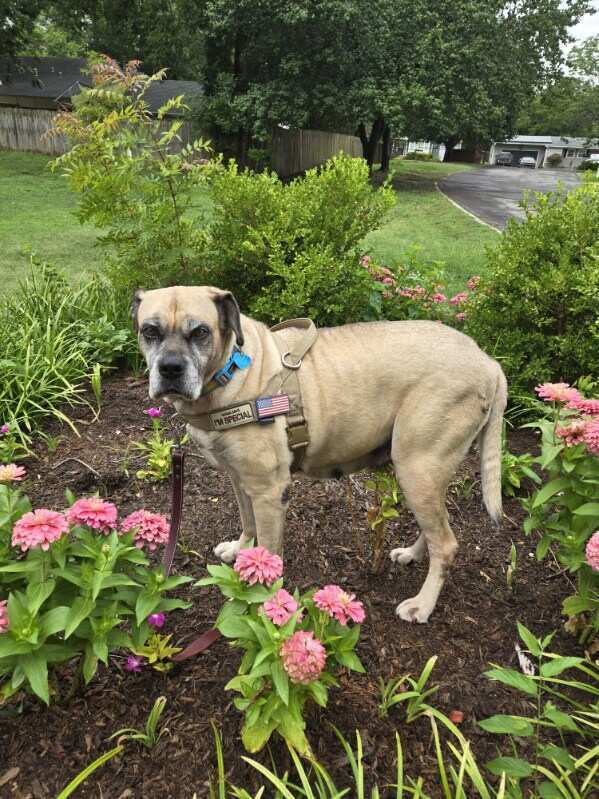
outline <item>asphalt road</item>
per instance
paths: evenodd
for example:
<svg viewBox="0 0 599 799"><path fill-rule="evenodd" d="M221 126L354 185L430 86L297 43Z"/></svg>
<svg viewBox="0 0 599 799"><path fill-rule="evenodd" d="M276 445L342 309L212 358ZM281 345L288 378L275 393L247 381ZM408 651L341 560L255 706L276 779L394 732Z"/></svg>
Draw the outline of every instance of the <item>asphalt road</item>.
<svg viewBox="0 0 599 799"><path fill-rule="evenodd" d="M487 167L465 172L457 173L442 180L439 184L440 190L453 201L485 222L500 230L504 229L508 220L513 217L520 219L524 218L524 213L518 204L527 190L543 192L547 192L557 188L560 182L569 190L580 184L577 174L568 170L531 169L515 167Z"/></svg>

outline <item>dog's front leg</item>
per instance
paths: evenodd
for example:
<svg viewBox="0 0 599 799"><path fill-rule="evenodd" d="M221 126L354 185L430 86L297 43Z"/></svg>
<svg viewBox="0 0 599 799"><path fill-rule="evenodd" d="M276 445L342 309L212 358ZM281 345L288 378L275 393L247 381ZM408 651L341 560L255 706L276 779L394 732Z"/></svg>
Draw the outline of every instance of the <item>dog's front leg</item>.
<svg viewBox="0 0 599 799"><path fill-rule="evenodd" d="M239 509L242 526L242 532L240 538L234 541L224 541L217 545L214 550L215 555L225 562L230 563L235 560L240 549L246 547L251 541L256 539L256 524L251 500L242 487L238 479L233 472L229 471L229 473Z"/></svg>
<svg viewBox="0 0 599 799"><path fill-rule="evenodd" d="M275 481L264 490L252 496L252 503L256 524L257 544L282 557L283 549L284 525L288 499L289 475L286 480Z"/></svg>

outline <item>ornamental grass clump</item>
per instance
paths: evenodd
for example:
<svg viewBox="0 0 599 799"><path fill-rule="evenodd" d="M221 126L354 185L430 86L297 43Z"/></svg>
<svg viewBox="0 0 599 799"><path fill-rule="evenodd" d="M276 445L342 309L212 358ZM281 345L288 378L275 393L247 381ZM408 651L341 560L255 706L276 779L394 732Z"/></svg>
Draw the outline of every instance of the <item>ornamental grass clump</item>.
<svg viewBox="0 0 599 799"><path fill-rule="evenodd" d="M73 662L87 684L94 676L100 662L108 666L110 655L120 650L130 651L124 669L135 671L146 663L161 672L170 668L170 657L179 650L169 645L170 636L161 636L156 631L165 624L165 614L173 609L189 607L187 602L167 597L169 591L192 580L184 576L167 577L162 567L151 562L144 549L154 550L168 538L168 523L165 517L143 510L130 514L119 523L117 506L98 497L76 498L67 492L68 508L59 511L46 508L32 509L28 498L8 482L6 476L0 486L0 702L24 690L30 691L48 704L70 677L77 680L68 664Z"/></svg>
<svg viewBox="0 0 599 799"><path fill-rule="evenodd" d="M304 711L308 699L325 708L327 704L329 687L338 685L335 675L344 668L361 673L364 669L355 651L365 613L363 605L355 596L336 585L328 585L319 590L313 589L301 595L297 590L292 594L283 588L283 564L281 558L262 547L240 550L233 567L222 565L208 565L210 576L199 581L198 586L216 585L227 599L215 623L223 636L232 640L232 645L245 650L237 675L225 687L240 694L233 702L245 715L241 740L248 751L255 752L263 748L275 731L295 749L302 754L310 754Z"/></svg>
<svg viewBox="0 0 599 799"><path fill-rule="evenodd" d="M548 478L534 494L522 502L530 514L523 525L526 533L539 532L540 538L537 547L537 558L541 559L552 549L563 566L577 578L577 591L563 602L563 612L570 617L566 627L581 634L582 640L588 640L599 634L599 506L597 487L599 483L599 399L584 397L580 390L564 382L543 384L536 387L536 392L541 399L551 404L546 415L538 422L529 424L541 430L541 454L536 460L537 465L545 472Z"/></svg>

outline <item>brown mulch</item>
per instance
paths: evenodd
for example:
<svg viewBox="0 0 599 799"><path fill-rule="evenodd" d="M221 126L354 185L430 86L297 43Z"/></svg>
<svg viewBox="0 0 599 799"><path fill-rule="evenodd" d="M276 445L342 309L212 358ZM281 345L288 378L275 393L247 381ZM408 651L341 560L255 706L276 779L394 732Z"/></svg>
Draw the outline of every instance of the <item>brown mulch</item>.
<svg viewBox="0 0 599 799"><path fill-rule="evenodd" d="M371 574L371 543L364 517L370 499L361 475L351 477L351 504L347 481L293 481L286 533L286 585L303 589L315 584L340 583L362 598L368 612L357 651L368 671L365 675L343 674L326 710L309 712L309 737L316 755L345 787L349 769L330 724L334 724L351 740L360 728L368 773L382 788L395 780L395 730L400 731L408 775L423 775L434 796L434 753L428 724L424 719L408 725L400 705L384 720L378 714L378 680L419 673L429 657L438 655L431 682L440 686L433 703L446 713L454 709L464 712L463 733L470 739L481 763L497 754L498 739L483 732L475 722L494 713L530 713L527 700L481 676L490 662L516 666L517 620L540 635L560 627L559 603L571 588L549 563L538 564L533 556L534 542L521 533L523 512L516 500L506 500L504 524L497 530L482 509L475 456L471 454L450 490L447 504L460 548L452 574L429 625L409 625L393 616L396 604L420 590L427 564L395 568L387 558L381 575ZM241 716L223 687L236 672L240 656L221 639L205 654L176 667L170 674L123 672L123 656L113 656L109 669L102 667L92 685L69 701L47 709L29 696L0 710L0 798L53 799L75 774L112 746L106 738L122 726L142 726L156 697L166 695L165 727L169 730L152 752L130 743L123 755L99 769L77 792L76 797L187 799L206 796L216 763L211 722L222 732L227 778L254 793L261 783L255 771L241 760ZM169 513L169 485L142 483L133 476L142 463L130 443L145 436L150 425L141 412L148 404L144 379L119 374L104 383L101 417L96 421L87 407L74 411L79 436L65 427L51 427L53 453L43 446L28 466L29 479L24 485L35 507L63 508L65 486L81 497L97 491L117 504L123 515L141 507ZM216 543L239 535L239 521L233 493L225 479L199 459L188 459L184 516L175 572L202 577ZM175 642L184 644L210 625L221 604L217 590L189 588L181 592L193 600L193 608L171 614L167 624ZM416 526L406 511L388 528L386 548L414 541ZM517 546L518 566L512 592L505 583L511 540ZM274 739L270 752L281 774L290 763L284 745ZM534 434L515 432L511 446L518 452L535 447ZM553 650L576 651L575 641L559 632ZM255 757L270 765L267 750Z"/></svg>

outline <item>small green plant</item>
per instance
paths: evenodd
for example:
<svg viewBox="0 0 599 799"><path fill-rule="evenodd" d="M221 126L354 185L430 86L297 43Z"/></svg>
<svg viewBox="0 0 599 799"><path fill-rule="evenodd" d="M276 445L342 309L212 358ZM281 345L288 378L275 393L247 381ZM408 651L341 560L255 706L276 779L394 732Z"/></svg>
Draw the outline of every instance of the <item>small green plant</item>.
<svg viewBox="0 0 599 799"><path fill-rule="evenodd" d="M389 520L399 517L398 505L404 506L405 502L404 498L393 471L387 468L374 470L372 478L365 481L365 487L376 493L372 504L367 511L367 521L372 533L372 546L373 550L372 571L376 573L380 572L382 568L386 527Z"/></svg>
<svg viewBox="0 0 599 799"><path fill-rule="evenodd" d="M101 364L95 363L93 368L90 380L91 385L97 405L96 416L99 416L101 406L102 384L102 379Z"/></svg>
<svg viewBox="0 0 599 799"><path fill-rule="evenodd" d="M533 716L496 715L479 722L479 726L487 732L508 737L510 754L499 756L486 764L487 770L498 776L505 774L507 778L507 797L529 795L542 798L587 799L596 796L599 789L599 672L593 664L580 657L560 656L546 651L554 634L538 639L524 625L518 624L519 637L535 662L518 652L522 671L496 665L484 674L489 679L506 685L525 695L533 704L535 711ZM523 749L518 742L522 739L532 739L533 755L527 758L513 754ZM573 670L577 673L574 678L566 679L562 673ZM576 747L567 744L572 734L577 736Z"/></svg>
<svg viewBox="0 0 599 799"><path fill-rule="evenodd" d="M474 478L467 476L463 477L450 483L450 487L457 496L467 502L471 500L474 494L475 489L479 485L479 481Z"/></svg>
<svg viewBox="0 0 599 799"><path fill-rule="evenodd" d="M156 699L145 723L144 729L140 729L128 727L119 730L112 734L108 740L118 739L118 745L128 741L138 741L144 746L149 749L153 749L168 729L162 726L159 730L160 720L165 709L167 701L166 697L161 696Z"/></svg>
<svg viewBox="0 0 599 799"><path fill-rule="evenodd" d="M119 745L100 756L76 775L62 791L57 795L56 799L67 799L74 794L77 788L83 784L89 776L90 776L100 767L122 753L124 749L123 745Z"/></svg>
<svg viewBox="0 0 599 799"><path fill-rule="evenodd" d="M506 571L506 583L509 590L512 591L517 568L517 553L516 548L513 541L510 548L510 561Z"/></svg>
<svg viewBox="0 0 599 799"><path fill-rule="evenodd" d="M437 660L437 656L433 656L427 662L417 680L408 675L385 682L382 678L378 678L381 698L379 705L379 715L383 718L387 717L391 708L400 703L406 703L406 718L408 722L412 721L426 709L425 700L438 691L438 686L427 687L428 681Z"/></svg>
<svg viewBox="0 0 599 799"><path fill-rule="evenodd" d="M110 654L122 648L136 654L143 650L150 665L163 671L168 650L168 638L155 642L154 630L164 624L165 611L188 607L185 601L166 597L169 591L191 581L190 577L165 575L162 566L154 567L142 547L153 549L168 538L168 523L164 517L141 510L129 515L117 523L118 510L114 504L95 497L77 499L66 491L70 506L65 513L42 508L32 512L28 498L6 485L0 485L0 697L6 699L27 688L48 705L62 682L54 677L56 665L77 659L79 664L74 688L80 675L89 684L101 663L108 665ZM131 653L125 668L138 672L146 660ZM13 479L22 479L23 467L14 467L13 472Z"/></svg>
<svg viewBox="0 0 599 799"><path fill-rule="evenodd" d="M147 455L146 468L137 471L136 475L137 479L157 482L168 478L171 470L172 458L172 450L175 444L171 439L165 437L163 426L161 420L161 408L152 407L143 412L152 419L152 432L146 442L135 442L133 446Z"/></svg>
<svg viewBox="0 0 599 799"><path fill-rule="evenodd" d="M536 549L537 559L542 560L552 547L559 562L577 578L577 592L563 601L563 613L570 617L579 617L579 623L569 622L569 629L575 628L580 632L582 641L588 641L599 632L599 503L597 499L597 486L599 482L599 399L585 399L578 390L566 384L547 383L537 387L537 393L550 404L551 413L537 422L526 425L541 429L541 453L535 463L547 474L547 480L531 497L521 500L529 515L523 524L526 534L537 533L541 536Z"/></svg>
<svg viewBox="0 0 599 799"><path fill-rule="evenodd" d="M326 708L329 688L337 685L335 674L343 668L359 672L364 669L355 651L365 613L361 602L338 586L330 585L317 591L311 590L300 596L297 590L292 596L283 587L281 559L261 547L240 550L234 568L223 565L208 565L209 577L199 580L198 586L216 585L227 599L215 623L218 630L244 651L238 674L224 688L240 694L233 703L246 716L241 735L244 746L252 753L262 749L275 731L302 755L310 755L310 746L305 733L304 707L309 700Z"/></svg>
<svg viewBox="0 0 599 799"><path fill-rule="evenodd" d="M504 435L502 451L501 464L502 490L504 494L511 497L515 496L521 487L523 478L528 478L538 485L542 482L540 476L536 473L532 467L537 461L536 457L530 453L523 453L519 455L510 452L507 446L505 435Z"/></svg>

